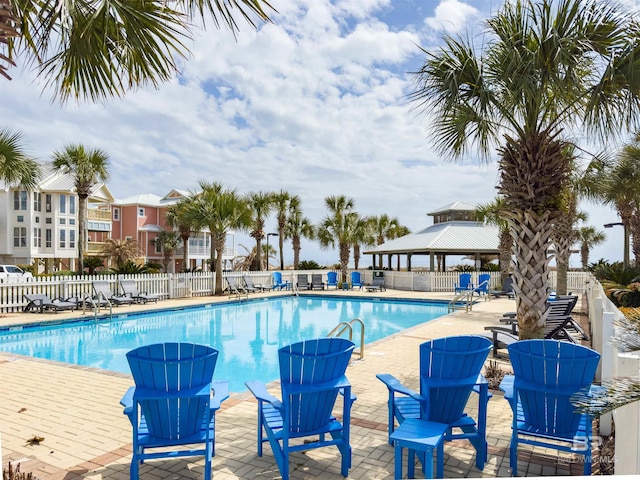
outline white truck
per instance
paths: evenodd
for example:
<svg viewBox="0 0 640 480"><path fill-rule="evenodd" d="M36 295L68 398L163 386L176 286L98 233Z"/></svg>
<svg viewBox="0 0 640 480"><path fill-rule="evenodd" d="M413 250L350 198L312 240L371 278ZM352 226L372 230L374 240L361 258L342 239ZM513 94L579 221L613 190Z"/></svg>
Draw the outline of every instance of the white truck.
<svg viewBox="0 0 640 480"><path fill-rule="evenodd" d="M29 272L27 272L15 265L0 265L0 283L18 283L33 280L33 275Z"/></svg>

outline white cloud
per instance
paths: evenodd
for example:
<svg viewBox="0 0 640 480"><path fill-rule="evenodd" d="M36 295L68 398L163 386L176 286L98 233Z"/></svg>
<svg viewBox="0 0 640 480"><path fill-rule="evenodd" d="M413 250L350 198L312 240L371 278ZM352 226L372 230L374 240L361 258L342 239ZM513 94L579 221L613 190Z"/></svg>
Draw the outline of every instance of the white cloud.
<svg viewBox="0 0 640 480"><path fill-rule="evenodd" d="M475 8L467 3L457 0L442 0L435 9L435 16L426 18L424 23L435 30L451 33L460 31L468 21L475 19L479 16L479 11Z"/></svg>

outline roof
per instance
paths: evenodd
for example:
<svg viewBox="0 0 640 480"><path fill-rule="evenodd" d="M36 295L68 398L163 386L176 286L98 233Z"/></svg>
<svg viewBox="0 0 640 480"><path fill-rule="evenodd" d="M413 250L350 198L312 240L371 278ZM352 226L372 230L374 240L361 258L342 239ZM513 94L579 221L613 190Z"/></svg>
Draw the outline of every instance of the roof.
<svg viewBox="0 0 640 480"><path fill-rule="evenodd" d="M434 211L427 213L427 215L435 215L446 212L453 211L475 211L477 208L477 206L461 201L456 201L439 208Z"/></svg>
<svg viewBox="0 0 640 480"><path fill-rule="evenodd" d="M425 253L429 252L455 254L466 254L474 252L481 253L497 253L499 242L499 228L492 225L486 225L480 222L462 221L454 221L435 224L426 228L419 232L410 234L384 243L362 253L369 254L408 253L417 252Z"/></svg>

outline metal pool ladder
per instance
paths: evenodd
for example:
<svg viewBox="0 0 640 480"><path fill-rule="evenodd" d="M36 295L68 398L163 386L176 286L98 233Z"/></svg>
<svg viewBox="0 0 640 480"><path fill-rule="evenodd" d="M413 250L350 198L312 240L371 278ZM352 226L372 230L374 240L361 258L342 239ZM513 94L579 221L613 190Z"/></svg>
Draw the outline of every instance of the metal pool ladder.
<svg viewBox="0 0 640 480"><path fill-rule="evenodd" d="M364 348L365 326L363 321L359 318L355 318L348 322L344 321L340 323L333 329L329 333L326 337L338 337L343 336L345 332L348 332L348 337L351 342L353 339L353 327L354 323L360 324L361 334L360 342L359 359L362 359L364 356Z"/></svg>
<svg viewBox="0 0 640 480"><path fill-rule="evenodd" d="M456 310L464 310L468 312L472 310L473 300L473 290L469 290L457 295L449 302L448 307L448 313L452 313Z"/></svg>

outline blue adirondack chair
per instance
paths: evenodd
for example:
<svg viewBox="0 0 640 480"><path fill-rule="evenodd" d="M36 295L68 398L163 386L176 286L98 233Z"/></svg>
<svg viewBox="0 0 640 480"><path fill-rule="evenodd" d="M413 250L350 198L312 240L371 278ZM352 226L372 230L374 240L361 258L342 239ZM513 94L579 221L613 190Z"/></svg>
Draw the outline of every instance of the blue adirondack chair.
<svg viewBox="0 0 640 480"><path fill-rule="evenodd" d="M351 288L359 287L360 291L364 285L364 282L362 281L360 272L356 271L352 271L350 275L351 281Z"/></svg>
<svg viewBox="0 0 640 480"><path fill-rule="evenodd" d="M491 278L491 274L480 274L478 278L478 285L473 289L473 293L480 296L484 295L488 295L489 291L489 286Z"/></svg>
<svg viewBox="0 0 640 480"><path fill-rule="evenodd" d="M281 272L275 271L272 274L272 287L275 291L275 289L281 290L283 289L288 290L289 288L289 282L287 281L283 281L282 274Z"/></svg>
<svg viewBox="0 0 640 480"><path fill-rule="evenodd" d="M353 343L345 339L337 338L322 338L296 343L279 349L279 359L282 401L269 394L264 383L257 381L247 382L246 385L258 401L258 455L262 456L262 443L269 441L272 450L283 480L289 480L289 453L334 445L338 448L342 456L341 473L346 477L351 464L351 447L349 442L350 420L350 410L355 397L351 395L351 386L345 375L354 347ZM338 393L343 394L342 420L338 421L332 414ZM289 440L312 436L316 439L296 445L291 444Z"/></svg>
<svg viewBox="0 0 640 480"><path fill-rule="evenodd" d="M459 276L458 283L454 284L455 293L472 290L474 285L470 282L472 277L470 273L460 273Z"/></svg>
<svg viewBox="0 0 640 480"><path fill-rule="evenodd" d="M211 462L215 452L215 412L220 408L220 402L228 398L228 386L226 382L211 382L219 351L207 346L190 343L165 343L139 347L127 353L127 358L136 387L130 387L120 402L133 427L133 456L130 468L130 479L138 480L139 464L148 459L203 455L205 459L204 480L211 480ZM176 450L176 446L190 445L187 450ZM205 444L200 448L194 448L194 444ZM169 450L159 450L165 447Z"/></svg>
<svg viewBox="0 0 640 480"><path fill-rule="evenodd" d="M338 288L337 273L338 272L331 271L327 273L327 290L330 286L334 286L336 289Z"/></svg>
<svg viewBox="0 0 640 480"><path fill-rule="evenodd" d="M488 382L480 373L488 354L492 347L492 343L488 338L472 335L464 335L439 338L420 344L420 393L411 390L390 374L377 374L377 378L387 386L389 393L388 405L389 409L388 426L389 436L394 432L396 420L400 425L407 419L420 419L450 425L444 436L445 441L468 439L476 449L476 467L482 470L487 459L486 425L487 403L490 397L488 390ZM464 412L472 390L479 394L477 419L473 419ZM437 464L437 476L442 479L444 466L442 456L439 454Z"/></svg>
<svg viewBox="0 0 640 480"><path fill-rule="evenodd" d="M510 446L510 464L513 476L517 476L517 456L519 444L540 446L583 455L585 477L591 474L592 417L586 414L576 413L570 399L577 392L588 395L593 380L600 357L599 353L586 347L572 343L549 339L541 340L521 340L508 346L509 355L515 375L505 376L499 387L505 392L504 398L508 400L513 412L512 435Z"/></svg>

